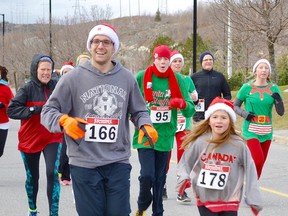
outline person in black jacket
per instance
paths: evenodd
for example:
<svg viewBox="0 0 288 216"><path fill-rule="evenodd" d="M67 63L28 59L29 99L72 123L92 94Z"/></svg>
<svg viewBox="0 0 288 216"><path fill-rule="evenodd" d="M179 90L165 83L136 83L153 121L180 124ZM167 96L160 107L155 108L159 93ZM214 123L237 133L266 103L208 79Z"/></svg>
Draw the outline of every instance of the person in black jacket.
<svg viewBox="0 0 288 216"><path fill-rule="evenodd" d="M28 215L33 216L37 215L37 197L39 186L39 174L40 158L42 151L44 156L46 166L47 186L47 194L49 205L49 216L58 216L59 203L60 187L58 179L58 169L63 133L50 133L40 122L40 114L43 106L50 96L56 85L56 81L51 79L54 63L50 56L39 54L33 56L30 70L31 78L23 87L19 89L14 98L10 102L8 106L7 113L10 118L21 120L21 125L18 134L18 150L20 151L26 171L26 179L25 186L28 199L29 209Z"/></svg>
<svg viewBox="0 0 288 216"><path fill-rule="evenodd" d="M198 122L204 119L204 113L207 109L214 98L218 96L230 100L231 98L231 93L230 88L224 75L221 73L213 69L214 61L214 56L209 52L203 52L200 56L200 62L202 70L198 72L191 75L191 77L198 93L198 99L196 107L196 112L193 117L194 122Z"/></svg>

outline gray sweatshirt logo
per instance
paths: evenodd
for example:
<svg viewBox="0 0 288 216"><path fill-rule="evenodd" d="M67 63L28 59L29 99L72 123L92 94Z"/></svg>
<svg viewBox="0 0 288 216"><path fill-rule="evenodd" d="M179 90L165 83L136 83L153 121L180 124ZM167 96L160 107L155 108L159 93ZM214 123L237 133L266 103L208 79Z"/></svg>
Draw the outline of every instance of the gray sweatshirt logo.
<svg viewBox="0 0 288 216"><path fill-rule="evenodd" d="M117 108L117 98L112 94L110 94L106 91L103 92L103 93L95 97L93 101L93 109L97 115L101 116L101 117L105 116L105 115L109 117L113 115Z"/></svg>

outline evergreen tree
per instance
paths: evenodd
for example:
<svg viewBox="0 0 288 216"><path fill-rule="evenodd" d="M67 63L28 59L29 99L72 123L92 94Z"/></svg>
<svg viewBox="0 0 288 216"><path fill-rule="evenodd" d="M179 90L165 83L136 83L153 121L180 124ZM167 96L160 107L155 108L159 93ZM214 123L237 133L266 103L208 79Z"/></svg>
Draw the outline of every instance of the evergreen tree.
<svg viewBox="0 0 288 216"><path fill-rule="evenodd" d="M159 10L159 9L158 7L154 21L155 20L156 22L160 22L161 20L161 14Z"/></svg>

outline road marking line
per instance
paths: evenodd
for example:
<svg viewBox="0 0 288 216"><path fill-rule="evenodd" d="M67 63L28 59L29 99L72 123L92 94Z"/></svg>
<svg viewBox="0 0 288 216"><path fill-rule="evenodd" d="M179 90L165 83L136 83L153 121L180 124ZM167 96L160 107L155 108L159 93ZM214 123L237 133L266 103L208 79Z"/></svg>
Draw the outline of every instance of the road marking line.
<svg viewBox="0 0 288 216"><path fill-rule="evenodd" d="M269 192L274 194L288 198L288 194L287 194L280 192L270 189L262 187L260 187L261 190Z"/></svg>
<svg viewBox="0 0 288 216"><path fill-rule="evenodd" d="M263 187L260 187L261 190L275 194L281 196L288 198L288 194L284 193L278 191ZM175 164L178 163L174 160L171 160L169 161Z"/></svg>

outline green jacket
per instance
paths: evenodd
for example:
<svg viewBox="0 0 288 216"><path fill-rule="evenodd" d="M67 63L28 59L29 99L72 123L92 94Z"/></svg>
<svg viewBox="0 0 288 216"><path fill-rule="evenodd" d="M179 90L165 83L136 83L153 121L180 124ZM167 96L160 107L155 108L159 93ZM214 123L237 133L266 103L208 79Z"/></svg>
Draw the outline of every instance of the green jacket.
<svg viewBox="0 0 288 216"><path fill-rule="evenodd" d="M177 109L172 108L170 114L171 112L171 118L170 122L160 123L153 123L154 128L157 130L159 137L155 145L154 149L160 151L168 151L172 150L174 141L174 137L176 132L177 126ZM147 107L152 120L151 113L151 107L169 107L169 103L171 98L169 93L169 87L168 78L159 78L153 74L152 79L152 83L153 83L152 87L153 91L154 101L150 103L147 103ZM192 117L195 112L194 104L189 94L184 80L181 74L175 73L176 78L183 97L186 102L186 108L182 110L183 116L188 117ZM147 140L145 136L141 144L138 144L138 134L139 132L136 128L133 138L133 148L150 148L150 146L145 146L143 145ZM144 77L145 69L136 75L136 79L138 83L141 92L144 98L144 87L143 89L144 81Z"/></svg>

